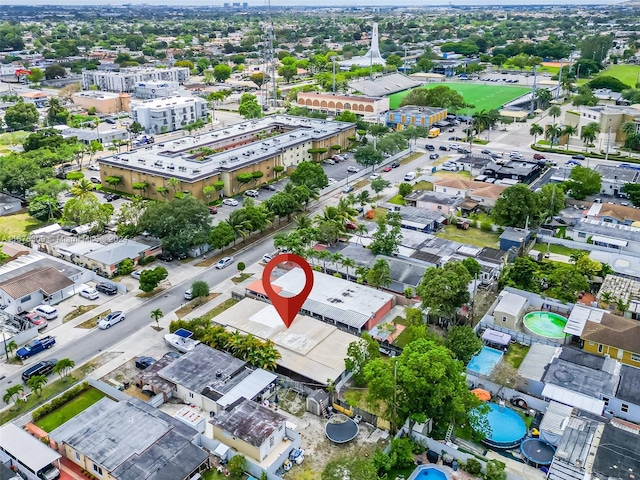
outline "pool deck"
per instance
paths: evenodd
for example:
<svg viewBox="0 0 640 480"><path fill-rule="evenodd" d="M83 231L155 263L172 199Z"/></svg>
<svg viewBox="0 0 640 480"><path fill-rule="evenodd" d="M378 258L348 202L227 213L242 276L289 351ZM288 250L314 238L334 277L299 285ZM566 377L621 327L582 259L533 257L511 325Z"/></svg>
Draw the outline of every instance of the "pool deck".
<svg viewBox="0 0 640 480"><path fill-rule="evenodd" d="M508 475L508 480L514 480L518 479L527 480L546 479L545 473L540 470L523 463L505 457L489 449L485 457L489 459L495 459L506 464L506 471Z"/></svg>

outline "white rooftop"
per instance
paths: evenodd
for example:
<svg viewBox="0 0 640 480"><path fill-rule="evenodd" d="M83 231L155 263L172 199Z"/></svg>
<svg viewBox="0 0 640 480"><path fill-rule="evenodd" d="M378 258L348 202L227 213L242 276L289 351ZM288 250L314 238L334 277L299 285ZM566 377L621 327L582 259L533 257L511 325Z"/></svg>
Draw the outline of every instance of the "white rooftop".
<svg viewBox="0 0 640 480"><path fill-rule="evenodd" d="M6 452L30 469L37 472L60 458L60 454L34 437L18 426L10 422L4 425L0 430L0 447Z"/></svg>
<svg viewBox="0 0 640 480"><path fill-rule="evenodd" d="M142 108L157 109L164 108L172 106L180 107L186 105L190 103L202 103L204 100L195 97L177 96L172 97L146 100L132 105L132 109ZM197 99L200 102L196 102Z"/></svg>
<svg viewBox="0 0 640 480"><path fill-rule="evenodd" d="M503 292L502 298L494 310L499 311L513 313L517 313L526 306L527 298L508 292Z"/></svg>
<svg viewBox="0 0 640 480"><path fill-rule="evenodd" d="M579 304L576 304L572 310L569 316L563 332L569 334L576 336L581 336L587 321L590 321L600 323L603 315L607 311L595 308L594 308Z"/></svg>
<svg viewBox="0 0 640 480"><path fill-rule="evenodd" d="M520 366L518 372L522 378L536 381L540 381L543 377L546 371L546 367L552 360L556 354L558 347L537 343L533 343L530 348Z"/></svg>
<svg viewBox="0 0 640 480"><path fill-rule="evenodd" d="M539 429L541 432L545 431L555 435L561 436L573 412L573 407L559 403L555 401L551 401L548 406L540 425Z"/></svg>
<svg viewBox="0 0 640 480"><path fill-rule="evenodd" d="M584 411L598 415L602 415L605 405L603 400L599 400L595 398L575 392L550 384L546 384L542 392L542 396L556 401L560 403L574 407Z"/></svg>

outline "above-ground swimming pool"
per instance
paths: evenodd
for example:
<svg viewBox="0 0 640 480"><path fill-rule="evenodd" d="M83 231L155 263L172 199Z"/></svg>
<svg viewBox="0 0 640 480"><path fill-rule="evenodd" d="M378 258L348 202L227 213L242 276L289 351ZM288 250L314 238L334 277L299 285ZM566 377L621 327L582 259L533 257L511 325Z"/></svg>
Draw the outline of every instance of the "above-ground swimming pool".
<svg viewBox="0 0 640 480"><path fill-rule="evenodd" d="M485 438L483 442L492 447L499 449L506 449L518 447L526 435L526 426L523 420L516 412L505 406L490 403L485 405L487 405L490 409L486 416L487 423L491 430L490 432L485 431ZM478 431L483 431L482 425L479 425L478 420L474 420L473 417L482 415L476 410L471 412L472 416L471 427Z"/></svg>
<svg viewBox="0 0 640 480"><path fill-rule="evenodd" d="M483 375L490 375L494 368L503 356L503 351L484 346L480 352L473 357L467 366L467 370Z"/></svg>
<svg viewBox="0 0 640 480"><path fill-rule="evenodd" d="M436 466L430 465L421 465L416 468L409 477L409 480L449 480L450 478L447 473Z"/></svg>
<svg viewBox="0 0 640 480"><path fill-rule="evenodd" d="M523 321L525 332L539 338L552 340L561 343L567 343L572 336L563 332L567 322L566 318L560 315L554 313L543 311L537 311L525 314Z"/></svg>

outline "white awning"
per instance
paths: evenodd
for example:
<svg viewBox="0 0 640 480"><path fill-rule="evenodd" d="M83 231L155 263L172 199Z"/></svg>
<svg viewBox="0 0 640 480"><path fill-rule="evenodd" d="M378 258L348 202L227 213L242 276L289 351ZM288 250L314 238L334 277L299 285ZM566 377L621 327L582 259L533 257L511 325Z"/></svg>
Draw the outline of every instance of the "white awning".
<svg viewBox="0 0 640 480"><path fill-rule="evenodd" d="M605 405L603 400L600 400L550 384L546 384L542 392L542 396L556 401L560 403L574 407L584 411L598 415L602 415Z"/></svg>
<svg viewBox="0 0 640 480"><path fill-rule="evenodd" d="M628 241L613 238L596 235L595 235L591 237L593 242L597 242L604 243L621 247L625 247L628 245Z"/></svg>
<svg viewBox="0 0 640 480"><path fill-rule="evenodd" d="M21 428L12 423L7 423L0 431L0 448L19 461L34 472L38 472L47 466L57 461L61 456L60 454Z"/></svg>

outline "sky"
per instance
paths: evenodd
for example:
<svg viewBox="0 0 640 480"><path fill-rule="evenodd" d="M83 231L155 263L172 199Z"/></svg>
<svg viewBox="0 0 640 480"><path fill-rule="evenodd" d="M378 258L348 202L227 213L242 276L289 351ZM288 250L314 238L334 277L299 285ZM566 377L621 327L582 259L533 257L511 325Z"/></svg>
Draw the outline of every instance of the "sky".
<svg viewBox="0 0 640 480"><path fill-rule="evenodd" d="M451 0L451 5L468 6L492 5L596 5L621 3L621 0L573 0L569 2L554 0ZM5 0L0 2L5 5L50 5L54 4L61 5L101 5L106 4L114 6L124 3L159 5L175 5L175 1L163 0L124 0L120 1L88 0ZM359 7L395 5L389 0L271 0L272 5L301 6L305 5L314 6L355 6ZM221 7L224 2L233 2L238 0L181 0L180 5L208 5ZM410 0L408 6L443 5L448 4L449 0ZM250 6L264 6L266 2L258 0L240 0L241 2L248 1Z"/></svg>

